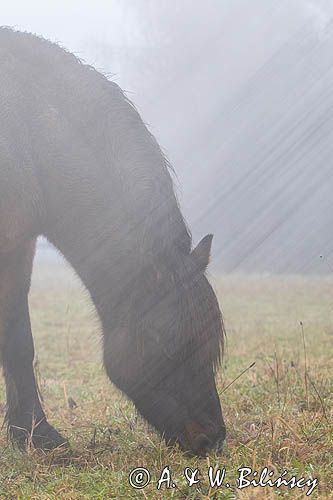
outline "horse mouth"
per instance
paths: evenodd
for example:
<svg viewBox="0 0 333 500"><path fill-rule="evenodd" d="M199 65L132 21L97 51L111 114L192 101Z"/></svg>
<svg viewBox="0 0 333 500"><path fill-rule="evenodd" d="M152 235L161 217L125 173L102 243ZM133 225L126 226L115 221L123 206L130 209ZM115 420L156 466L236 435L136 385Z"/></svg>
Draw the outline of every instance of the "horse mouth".
<svg viewBox="0 0 333 500"><path fill-rule="evenodd" d="M205 432L199 432L194 435L186 431L185 431L177 436L172 438L167 441L170 446L178 444L181 450L186 453L192 456L206 457L209 453L213 451L217 454L221 454L223 447L225 439L225 432L223 429L216 438L216 434L213 439L208 436Z"/></svg>

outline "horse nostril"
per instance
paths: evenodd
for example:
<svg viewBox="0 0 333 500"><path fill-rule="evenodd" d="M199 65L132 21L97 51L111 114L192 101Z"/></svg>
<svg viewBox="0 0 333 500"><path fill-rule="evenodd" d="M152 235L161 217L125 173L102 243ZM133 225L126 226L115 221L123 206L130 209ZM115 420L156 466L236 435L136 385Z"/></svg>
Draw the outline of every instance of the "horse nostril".
<svg viewBox="0 0 333 500"><path fill-rule="evenodd" d="M194 439L192 446L194 453L201 455L205 455L208 453L212 446L212 444L210 440L206 435L201 433Z"/></svg>

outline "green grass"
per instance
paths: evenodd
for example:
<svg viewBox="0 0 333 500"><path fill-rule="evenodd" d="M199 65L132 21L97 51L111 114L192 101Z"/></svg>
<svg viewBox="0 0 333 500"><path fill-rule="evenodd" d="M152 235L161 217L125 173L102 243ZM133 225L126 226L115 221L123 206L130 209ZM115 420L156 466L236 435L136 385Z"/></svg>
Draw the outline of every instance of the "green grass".
<svg viewBox="0 0 333 500"><path fill-rule="evenodd" d="M47 499L173 498L177 499L240 498L273 498L285 496L304 499L307 490L260 488L249 487L240 491L236 487L239 466L249 466L258 471L267 466L278 475L286 469L297 477L318 477L319 485L311 498L333 498L332 489L333 482L332 405L333 279L326 278L222 276L213 280L222 305L228 334L227 349L224 365L216 376L228 432L227 444L221 457L212 454L206 459L189 458L177 449L168 449L156 433L145 424L128 401L109 383L102 369L98 324L86 295L71 274L59 264L49 267L40 262L35 271L30 301L37 356L36 370L49 420L69 438L73 450L70 456L59 453L44 454L34 449L23 455L7 443L5 430L1 432L0 477L0 498ZM143 490L133 490L128 481L130 470L140 466L148 468L151 474L151 483ZM209 489L207 470L209 465L226 468L229 488ZM170 467L176 488L156 490L156 486L160 473L166 464ZM201 484L189 488L183 474L184 467L199 468ZM257 363L223 392L225 387L253 362ZM72 410L68 407L68 398L72 398L78 406ZM0 405L4 404L4 388L1 382Z"/></svg>

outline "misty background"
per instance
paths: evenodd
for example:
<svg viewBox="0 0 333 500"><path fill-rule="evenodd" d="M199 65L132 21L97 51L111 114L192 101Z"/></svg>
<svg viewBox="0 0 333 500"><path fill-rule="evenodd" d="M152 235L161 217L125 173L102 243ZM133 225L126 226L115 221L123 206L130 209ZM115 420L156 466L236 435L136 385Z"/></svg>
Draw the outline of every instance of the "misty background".
<svg viewBox="0 0 333 500"><path fill-rule="evenodd" d="M306 273L327 273L333 270L333 75L333 3L329 0L179 0L115 0L88 2L63 0L44 2L33 0L26 4L15 0L2 7L1 24L36 33L59 43L106 74L123 88L134 103L176 170L176 185L182 209L196 241L208 232L214 233L213 264L215 269L223 271Z"/></svg>

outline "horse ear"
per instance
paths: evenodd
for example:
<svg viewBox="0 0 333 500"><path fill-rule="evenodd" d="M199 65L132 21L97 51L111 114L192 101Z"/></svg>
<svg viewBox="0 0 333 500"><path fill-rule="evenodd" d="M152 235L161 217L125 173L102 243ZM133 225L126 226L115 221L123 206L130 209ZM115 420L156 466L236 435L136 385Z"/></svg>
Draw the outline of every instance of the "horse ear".
<svg viewBox="0 0 333 500"><path fill-rule="evenodd" d="M213 235L209 234L204 237L192 251L191 254L196 264L200 270L204 271L208 265L210 260L211 247L212 243Z"/></svg>

